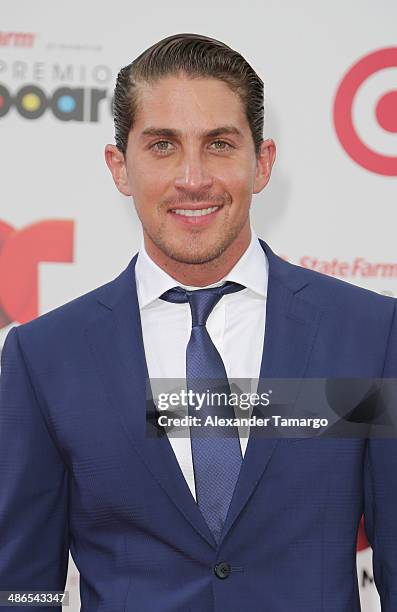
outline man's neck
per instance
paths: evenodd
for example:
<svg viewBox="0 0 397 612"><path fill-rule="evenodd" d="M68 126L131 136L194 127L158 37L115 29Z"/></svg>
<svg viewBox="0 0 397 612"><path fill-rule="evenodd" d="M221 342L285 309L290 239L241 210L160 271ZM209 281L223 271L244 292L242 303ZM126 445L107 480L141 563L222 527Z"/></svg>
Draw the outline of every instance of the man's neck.
<svg viewBox="0 0 397 612"><path fill-rule="evenodd" d="M144 234L145 248L148 255L157 265L178 282L184 285L196 287L204 287L217 282L225 277L236 264L249 246L251 239L251 231L248 225L248 231L244 231L238 237L220 256L215 259L205 263L193 264L188 264L176 261L168 257L151 242L146 239Z"/></svg>

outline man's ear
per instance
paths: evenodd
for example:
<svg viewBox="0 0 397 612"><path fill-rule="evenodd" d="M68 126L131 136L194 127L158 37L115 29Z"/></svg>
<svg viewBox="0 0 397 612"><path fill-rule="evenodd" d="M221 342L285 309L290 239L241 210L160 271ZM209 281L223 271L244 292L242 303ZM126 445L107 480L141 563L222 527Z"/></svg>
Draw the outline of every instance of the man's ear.
<svg viewBox="0 0 397 612"><path fill-rule="evenodd" d="M115 184L117 188L123 195L132 196L127 175L126 164L123 153L114 145L108 144L105 147L105 161L112 175Z"/></svg>
<svg viewBox="0 0 397 612"><path fill-rule="evenodd" d="M253 193L260 193L267 184L270 178L273 164L275 160L276 152L276 147L274 141L271 139L265 139L261 144L259 153L257 157L255 181L254 182Z"/></svg>

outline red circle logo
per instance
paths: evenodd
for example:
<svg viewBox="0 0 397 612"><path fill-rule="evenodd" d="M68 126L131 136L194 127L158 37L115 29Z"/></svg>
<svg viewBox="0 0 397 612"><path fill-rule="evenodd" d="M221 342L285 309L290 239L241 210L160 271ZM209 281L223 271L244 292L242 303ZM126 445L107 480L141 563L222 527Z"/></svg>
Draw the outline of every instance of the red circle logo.
<svg viewBox="0 0 397 612"><path fill-rule="evenodd" d="M362 140L354 126L352 114L352 107L357 91L367 78L377 72L386 68L397 67L397 47L390 47L370 53L353 65L343 78L339 86L335 97L333 115L335 128L339 141L349 156L357 163L369 171L386 176L397 176L397 156L384 155L372 149ZM397 88L385 93L378 101L374 110L375 117L380 127L387 132L397 133Z"/></svg>

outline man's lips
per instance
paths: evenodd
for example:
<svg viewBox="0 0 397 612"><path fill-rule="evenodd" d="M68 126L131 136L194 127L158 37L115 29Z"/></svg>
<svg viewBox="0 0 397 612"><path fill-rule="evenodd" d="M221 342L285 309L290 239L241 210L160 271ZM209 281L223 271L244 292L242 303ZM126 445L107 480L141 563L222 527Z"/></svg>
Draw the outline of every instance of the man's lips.
<svg viewBox="0 0 397 612"><path fill-rule="evenodd" d="M171 207L170 208L168 212L171 212L175 210L202 210L204 209L216 207L220 208L224 205L222 204L217 204L209 202L201 202L197 204L187 204L175 205Z"/></svg>
<svg viewBox="0 0 397 612"><path fill-rule="evenodd" d="M190 225L206 225L216 216L223 207L223 205L218 205L207 203L192 206L182 205L172 207L168 212L172 215L175 220ZM198 214L192 214L192 211L203 211L205 210L209 212ZM180 211L186 211L186 214L179 212Z"/></svg>

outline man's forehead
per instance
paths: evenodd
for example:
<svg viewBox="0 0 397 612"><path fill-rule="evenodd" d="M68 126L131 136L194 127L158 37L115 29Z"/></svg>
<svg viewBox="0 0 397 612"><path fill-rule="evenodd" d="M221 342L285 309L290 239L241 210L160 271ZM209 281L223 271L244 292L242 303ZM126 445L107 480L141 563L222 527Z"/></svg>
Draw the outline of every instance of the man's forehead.
<svg viewBox="0 0 397 612"><path fill-rule="evenodd" d="M173 138L182 138L186 135L193 135L199 138L227 135L236 139L243 138L249 128L243 104L239 95L235 92L224 82L213 77L202 77L194 78L184 75L166 75L151 83L139 83L137 93L133 130L138 137L143 140L154 136Z"/></svg>
<svg viewBox="0 0 397 612"><path fill-rule="evenodd" d="M186 132L193 133L200 137L227 134L240 139L248 127L244 106L239 95L232 91L229 86L218 79L193 79L173 78L169 77L166 86L160 89L160 82L167 79L162 79L149 90L147 85L137 92L134 123L135 130L141 137L157 136L180 137Z"/></svg>
<svg viewBox="0 0 397 612"><path fill-rule="evenodd" d="M192 111L196 108L205 112L223 116L229 112L230 116L244 111L244 105L239 94L231 89L230 85L218 78L205 76L195 77L172 75L165 75L152 82L137 82L135 97L137 107L143 114L167 112L171 109Z"/></svg>

